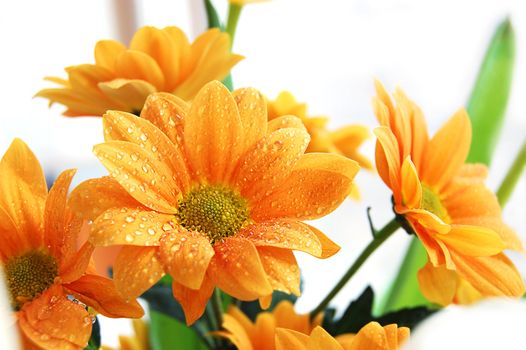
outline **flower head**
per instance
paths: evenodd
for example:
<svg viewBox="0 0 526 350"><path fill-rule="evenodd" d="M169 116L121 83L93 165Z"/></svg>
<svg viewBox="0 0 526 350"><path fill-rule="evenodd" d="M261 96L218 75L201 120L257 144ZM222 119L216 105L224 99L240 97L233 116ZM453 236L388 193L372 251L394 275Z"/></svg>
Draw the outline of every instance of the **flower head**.
<svg viewBox="0 0 526 350"><path fill-rule="evenodd" d="M344 334L334 338L322 328L318 326L309 335L289 329L279 328L276 331L276 350L304 350L313 349L336 350L397 350L409 337L409 329L405 327L399 327L395 324L391 324L383 327L377 322L371 322L366 325L356 334Z"/></svg>
<svg viewBox="0 0 526 350"><path fill-rule="evenodd" d="M292 303L288 301L282 301L276 305L272 312L265 312L259 313L254 323L241 311L234 306L230 306L228 313L224 315L223 330L214 334L227 338L240 350L249 350L258 349L258 345L266 344L266 350L275 350L274 342L277 328L284 328L304 334L309 335L315 327L318 327L321 323L323 315L319 314L312 322L309 315L299 315L294 311L294 307Z"/></svg>
<svg viewBox="0 0 526 350"><path fill-rule="evenodd" d="M62 86L38 91L37 96L48 98L51 104L56 102L66 105L67 109L63 114L67 116L82 116L91 115L100 116L108 110L113 109L139 114L148 95L159 91L172 93L184 99L192 99L200 89L211 80L225 78L230 70L243 57L230 53L230 42L228 34L221 32L217 29L211 29L201 35L191 44L184 33L177 27L167 27L162 29L146 26L136 32L128 48L119 42L111 40L101 40L95 46L95 64L82 64L66 68L68 79L52 77L46 79Z"/></svg>
<svg viewBox="0 0 526 350"><path fill-rule="evenodd" d="M418 277L423 294L431 301L444 305L451 303L466 303L484 296L521 296L525 290L523 280L513 264L503 253L505 248L522 250L522 246L515 233L502 222L501 211L496 196L483 184L488 171L485 166L478 164L464 164L471 142L471 128L468 114L462 108L429 140L425 121L419 108L399 90L394 93L395 105L380 83L376 83L377 95L374 101L374 109L381 126L374 131L377 136L376 163L381 178L393 192L394 211L406 221L425 247L429 258L427 265L419 271Z"/></svg>
<svg viewBox="0 0 526 350"><path fill-rule="evenodd" d="M110 177L87 181L79 186L72 195L78 212L94 221L90 241L97 246L124 245L114 264L114 276L117 287L124 295L133 298L145 291L167 272L173 277L173 295L182 304L188 324L200 317L215 286L238 299L268 302L273 290L299 294L299 269L291 250L300 250L322 258L333 255L339 248L320 231L300 221L322 217L335 209L349 193L359 165L344 157L332 154L303 154L309 142L309 135L298 121L294 127L284 127L281 119L267 122L266 103L255 89L241 89L231 93L218 81L207 84L189 105L170 94L153 94L148 98L140 118L127 113L110 111L104 117L105 143L95 146L94 152L110 173Z"/></svg>
<svg viewBox="0 0 526 350"><path fill-rule="evenodd" d="M5 274L11 305L16 315L17 322L23 336L23 342L44 349L82 349L86 346L91 333L92 319L82 302L109 317L138 317L142 315L142 309L136 302L126 303L118 295L110 280L91 273L89 266L90 258L93 248L90 243L85 243L77 250L77 238L83 223L75 219L67 201L67 192L75 170L67 170L58 177L49 193L41 167L34 155L21 140L15 139L0 162L0 233L2 237L0 248L0 262Z"/></svg>
<svg viewBox="0 0 526 350"><path fill-rule="evenodd" d="M306 152L316 152L333 153L342 155L358 162L360 166L366 169L372 169L372 165L368 158L359 152L360 147L370 136L368 128L361 125L350 125L331 131L327 128L328 118L321 116L309 116L307 113L307 105L304 103L299 103L290 92L284 91L278 95L276 99L267 101L268 115L269 120L273 120L279 117L290 115L295 116L301 120L305 127L311 138L309 145ZM355 185L350 195L356 199L361 198L358 189ZM286 117L281 120L287 121Z"/></svg>

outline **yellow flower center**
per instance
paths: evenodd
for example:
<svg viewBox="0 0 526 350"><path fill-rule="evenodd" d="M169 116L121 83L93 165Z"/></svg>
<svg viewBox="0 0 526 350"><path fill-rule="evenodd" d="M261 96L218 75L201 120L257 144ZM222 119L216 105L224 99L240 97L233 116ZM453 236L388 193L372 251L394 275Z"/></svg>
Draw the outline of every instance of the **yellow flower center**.
<svg viewBox="0 0 526 350"><path fill-rule="evenodd" d="M441 219L446 223L450 223L451 221L446 208L443 205L438 195L432 190L428 187L422 183L422 193L421 208L426 210L434 214Z"/></svg>
<svg viewBox="0 0 526 350"><path fill-rule="evenodd" d="M31 251L21 256L10 259L5 266L5 271L7 282L8 291L9 291L12 305L15 309L19 309L26 301L30 301L53 284L55 279L58 275L58 267L56 261L52 256L41 251Z"/></svg>
<svg viewBox="0 0 526 350"><path fill-rule="evenodd" d="M179 203L178 212L176 216L182 226L191 231L197 231L206 234L212 244L225 238L234 235L248 222L249 217L248 202L236 192L221 186L200 186L187 194Z"/></svg>

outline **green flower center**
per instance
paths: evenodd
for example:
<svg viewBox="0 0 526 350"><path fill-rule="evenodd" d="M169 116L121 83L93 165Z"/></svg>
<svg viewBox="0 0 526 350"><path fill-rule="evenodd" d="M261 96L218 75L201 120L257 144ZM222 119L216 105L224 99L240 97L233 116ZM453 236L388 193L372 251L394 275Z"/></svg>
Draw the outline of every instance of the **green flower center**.
<svg viewBox="0 0 526 350"><path fill-rule="evenodd" d="M426 210L434 214L441 219L446 223L450 223L451 221L446 208L443 205L438 195L432 190L428 187L422 183L422 193L421 208Z"/></svg>
<svg viewBox="0 0 526 350"><path fill-rule="evenodd" d="M36 250L38 251L31 251L21 256L10 259L5 266L5 271L7 282L7 287L10 294L11 302L13 308L18 309L26 302L31 300L44 291L53 284L55 279L58 275L58 267L55 259L49 254Z"/></svg>
<svg viewBox="0 0 526 350"><path fill-rule="evenodd" d="M207 235L212 244L225 238L234 235L248 222L249 216L248 202L236 192L221 186L208 186L201 186L189 192L179 203L178 211L176 216L180 224L187 229L191 231L197 231Z"/></svg>

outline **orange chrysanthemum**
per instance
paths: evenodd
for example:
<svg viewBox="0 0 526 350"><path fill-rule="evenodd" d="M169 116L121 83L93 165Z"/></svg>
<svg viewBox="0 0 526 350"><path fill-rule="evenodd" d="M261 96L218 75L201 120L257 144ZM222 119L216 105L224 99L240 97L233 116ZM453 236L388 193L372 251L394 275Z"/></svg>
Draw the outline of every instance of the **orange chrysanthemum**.
<svg viewBox="0 0 526 350"><path fill-rule="evenodd" d="M408 339L410 331L405 327L399 327L395 324L391 324L383 327L376 322L371 322L366 325L356 334L346 334L338 336L334 338L321 327L316 327L309 336L303 333L288 329L280 328L276 329L276 350L308 350L312 349L335 350L396 350ZM241 348L239 350L246 350Z"/></svg>
<svg viewBox="0 0 526 350"><path fill-rule="evenodd" d="M268 116L269 120L273 120L279 117L290 115L300 118L309 133L311 140L307 148L306 152L322 152L340 154L358 162L362 168L371 170L373 168L371 163L368 158L359 152L360 147L370 136L368 128L361 125L349 125L330 132L327 128L328 118L321 116L311 116L307 115L307 105L304 103L299 103L290 92L284 91L279 94L275 100L267 100ZM355 185L350 195L355 199L360 199L360 194L358 189Z"/></svg>
<svg viewBox="0 0 526 350"><path fill-rule="evenodd" d="M110 280L90 273L88 266L93 246L87 242L77 249L77 238L82 223L75 220L67 202L67 191L75 171L68 170L60 174L49 194L41 167L34 155L21 140L16 138L0 162L0 233L2 237L0 248L0 261L4 271L11 302L26 347L44 349L84 349L91 334L92 317L81 303L67 297L72 296L103 314L110 317L140 317L143 313L142 308L135 302L127 303L121 300Z"/></svg>
<svg viewBox="0 0 526 350"><path fill-rule="evenodd" d="M214 334L227 338L240 350L249 350L260 349L264 343L266 350L275 350L274 341L277 328L285 328L309 335L313 329L321 324L323 314L320 313L312 322L309 314L303 315L299 315L294 311L294 307L292 303L288 301L281 301L272 312L267 312L259 313L254 324L241 310L234 306L230 306L228 313L224 315L223 330Z"/></svg>
<svg viewBox="0 0 526 350"><path fill-rule="evenodd" d="M418 276L422 292L429 300L444 305L451 303L466 303L484 296L520 296L526 291L522 278L511 261L503 253L504 248L522 250L522 246L516 234L501 221L501 210L495 195L485 187L484 180L487 174L486 166L478 164L464 164L471 144L471 128L469 118L465 110L461 109L429 140L425 121L419 108L399 90L394 93L395 105L380 83L376 83L377 95L374 100L374 109L381 126L374 131L377 137L376 160L379 175L393 192L394 211L404 218L425 247L430 261L420 270Z"/></svg>
<svg viewBox="0 0 526 350"><path fill-rule="evenodd" d="M215 286L241 300L268 299L274 289L299 294L299 271L292 250L300 250L322 258L333 255L339 248L321 232L298 220L319 218L334 210L348 195L359 166L347 158L332 154L304 154L310 137L298 120L294 126L284 125L280 119L267 123L266 103L255 89L241 89L231 93L220 83L216 81L206 85L190 105L169 94L154 94L148 98L140 118L123 112L108 112L104 117L105 143L95 146L94 151L112 176L88 181L80 185L72 195L78 211L94 221L90 241L97 246L124 245L114 264L114 276L117 287L124 295L133 298L145 291L167 272L173 277L173 295L182 304L188 324L200 317Z"/></svg>
<svg viewBox="0 0 526 350"><path fill-rule="evenodd" d="M178 28L173 26L162 29L146 26L137 31L131 41L129 49L119 42L111 40L101 40L95 46L95 64L83 64L66 68L68 79L50 77L45 79L61 85L61 87L44 89L38 92L36 96L47 98L51 104L57 102L66 106L67 110L63 114L67 116L83 116L90 115L100 116L108 110L113 109L139 114L148 95L158 91L172 93L186 100L192 99L205 84L214 79L222 79L227 76L230 70L243 57L230 53L230 42L228 34L221 32L217 29L211 29L201 35L191 44L184 33Z"/></svg>

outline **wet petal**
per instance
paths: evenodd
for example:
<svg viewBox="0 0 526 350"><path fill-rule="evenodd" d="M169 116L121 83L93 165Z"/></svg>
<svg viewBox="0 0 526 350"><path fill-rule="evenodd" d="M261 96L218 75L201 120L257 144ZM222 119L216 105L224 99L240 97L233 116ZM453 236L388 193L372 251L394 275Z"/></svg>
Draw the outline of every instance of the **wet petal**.
<svg viewBox="0 0 526 350"><path fill-rule="evenodd" d="M429 300L440 305L448 305L451 303L456 292L459 280L456 272L448 269L444 266L440 266L434 267L429 261L424 267L419 270L417 276L422 294Z"/></svg>
<svg viewBox="0 0 526 350"><path fill-rule="evenodd" d="M144 312L142 308L136 300L126 301L118 294L112 281L102 276L86 274L77 280L69 284L63 285L67 290L78 299L84 303L92 307L98 312L108 317L117 317L138 318L143 316Z"/></svg>
<svg viewBox="0 0 526 350"><path fill-rule="evenodd" d="M76 280L82 276L86 271L88 267L94 248L92 244L88 242L85 242L76 253L70 256L62 261L59 267L59 274L63 283L69 283Z"/></svg>
<svg viewBox="0 0 526 350"><path fill-rule="evenodd" d="M174 232L166 235L161 239L160 252L160 257L168 272L177 283L181 284L190 289L199 289L202 283L209 265L210 261L215 254L214 250L207 237L197 232L192 232L180 227L176 227Z"/></svg>
<svg viewBox="0 0 526 350"><path fill-rule="evenodd" d="M133 143L120 141L111 141L94 146L94 152L101 162L108 170L111 176L117 180L121 186L123 186L129 194L142 204L156 211L167 213L176 213L175 205L177 202L179 194L179 189L173 178L173 173L166 164L160 162L148 151Z"/></svg>
<svg viewBox="0 0 526 350"><path fill-rule="evenodd" d="M96 246L122 245L157 246L161 237L165 232L173 229L173 215L163 214L138 208L114 208L106 211L94 221L90 237L90 241Z"/></svg>
<svg viewBox="0 0 526 350"><path fill-rule="evenodd" d="M253 243L246 239L229 237L220 243L216 243L214 247L215 255L210 264L210 276L214 284L227 293L241 300L254 300L261 296L265 296L272 293L272 289L262 265L259 255Z"/></svg>
<svg viewBox="0 0 526 350"><path fill-rule="evenodd" d="M219 182L228 177L236 164L244 149L244 133L236 103L227 88L218 81L213 81L203 87L193 101L184 125L185 145L187 155L197 175L213 183Z"/></svg>
<svg viewBox="0 0 526 350"><path fill-rule="evenodd" d="M196 290L188 288L176 282L172 282L172 290L174 297L181 305L184 311L187 325L191 325L203 315L206 305L214 290L214 286L209 277L205 277L200 288Z"/></svg>
<svg viewBox="0 0 526 350"><path fill-rule="evenodd" d="M244 135L244 150L248 150L250 148L266 134L267 128L267 113L265 100L261 94L255 88L244 88L233 91L232 95L237 104Z"/></svg>
<svg viewBox="0 0 526 350"><path fill-rule="evenodd" d="M261 260L264 269L267 275L268 280L273 289L282 291L286 293L292 293L298 296L300 295L300 272L295 258L291 250L269 247L258 247L257 250Z"/></svg>
<svg viewBox="0 0 526 350"><path fill-rule="evenodd" d="M308 227L312 233L313 232L316 235L320 242L322 247L322 252L320 258L324 259L332 256L336 254L341 248L334 242L330 239L322 232L316 228L310 225L304 223L304 225Z"/></svg>
<svg viewBox="0 0 526 350"><path fill-rule="evenodd" d="M91 334L92 324L92 319L84 307L68 299L59 285L53 285L42 294L31 302L25 304L22 309L18 313L18 323L22 331L32 342L41 347L47 349L67 349L82 350L87 344Z"/></svg>
<svg viewBox="0 0 526 350"><path fill-rule="evenodd" d="M301 119L296 116L292 115L284 115L271 120L268 123L268 127L267 134L270 134L277 130L282 129L292 128L307 131L305 126Z"/></svg>
<svg viewBox="0 0 526 350"><path fill-rule="evenodd" d="M19 254L19 253L27 250L31 247L30 242L25 236L18 231L18 228L9 215L0 205L0 235L2 238L2 244L0 244L0 259L4 262L8 259Z"/></svg>
<svg viewBox="0 0 526 350"><path fill-rule="evenodd" d="M347 158L334 154L310 153L304 155L297 163L289 177L275 190L269 195L252 206L251 213L256 220L265 220L275 218L314 219L324 216L336 209L349 194L352 189L352 181L359 168L357 163Z"/></svg>
<svg viewBox="0 0 526 350"><path fill-rule="evenodd" d="M131 299L136 298L146 291L164 276L164 268L160 260L157 246L155 247L123 246L117 256L113 267L114 281L116 288L120 294L127 298Z"/></svg>

